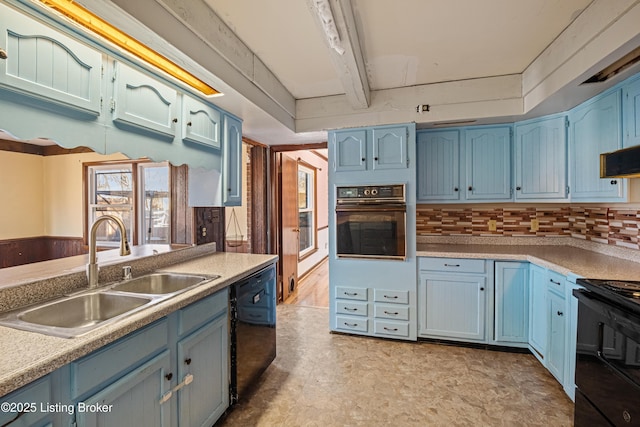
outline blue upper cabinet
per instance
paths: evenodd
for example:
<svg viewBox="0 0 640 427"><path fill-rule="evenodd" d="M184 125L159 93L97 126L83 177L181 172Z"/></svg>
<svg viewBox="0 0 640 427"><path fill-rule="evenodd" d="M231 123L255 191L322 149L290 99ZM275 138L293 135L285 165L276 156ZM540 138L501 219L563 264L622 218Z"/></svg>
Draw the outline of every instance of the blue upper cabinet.
<svg viewBox="0 0 640 427"><path fill-rule="evenodd" d="M226 206L240 206L242 202L242 123L237 119L228 115L224 115L224 124L223 171L223 204Z"/></svg>
<svg viewBox="0 0 640 427"><path fill-rule="evenodd" d="M623 144L624 148L633 146L640 145L640 77L634 81L623 87L623 107L624 115L623 119L624 127L624 137Z"/></svg>
<svg viewBox="0 0 640 427"><path fill-rule="evenodd" d="M407 168L407 147L408 130L406 126L375 128L372 131L373 147L373 158L372 169L398 169Z"/></svg>
<svg viewBox="0 0 640 427"><path fill-rule="evenodd" d="M548 201L556 200L561 201L567 199L566 160L567 141L566 136L566 116L537 119L533 121L515 124L515 201L524 200L531 201L537 199Z"/></svg>
<svg viewBox="0 0 640 427"><path fill-rule="evenodd" d="M511 200L511 126L489 126L485 127L470 128L465 131L466 187L466 200Z"/></svg>
<svg viewBox="0 0 640 427"><path fill-rule="evenodd" d="M442 131L431 131L418 133L417 137L418 181L417 185L418 191L418 201L460 201L459 170L460 130L444 130Z"/></svg>
<svg viewBox="0 0 640 427"><path fill-rule="evenodd" d="M221 113L216 109L188 95L183 94L182 113L182 140L193 142L220 149L221 145Z"/></svg>
<svg viewBox="0 0 640 427"><path fill-rule="evenodd" d="M333 146L334 160L334 171L339 172L354 172L371 170L408 169L408 148L409 128L406 124L400 126L385 126L370 128L339 130L331 132L330 140Z"/></svg>
<svg viewBox="0 0 640 427"><path fill-rule="evenodd" d="M626 180L622 179L600 178L600 154L617 150L622 148L621 119L620 109L621 103L621 90L616 90L590 100L571 110L569 117L570 123L569 144L570 196L572 201L611 201L615 202L626 201Z"/></svg>
<svg viewBox="0 0 640 427"><path fill-rule="evenodd" d="M366 131L362 129L358 130L351 130L335 131L333 135L334 136L333 143L335 147L335 170L340 172L347 171L362 171L366 170L367 153L366 146Z"/></svg>
<svg viewBox="0 0 640 427"><path fill-rule="evenodd" d="M101 85L102 53L79 42L4 5L0 5L0 46L4 46L8 55L7 59L0 61L0 87L10 91L25 94L38 100L46 101L40 105L44 107L52 104L94 116L101 115Z"/></svg>
<svg viewBox="0 0 640 427"><path fill-rule="evenodd" d="M177 105L177 91L173 88L157 79L152 77L145 73L119 62L113 62L113 79L115 83L115 94L110 103L114 123L120 127L129 128L162 137L173 138L176 134L178 120Z"/></svg>

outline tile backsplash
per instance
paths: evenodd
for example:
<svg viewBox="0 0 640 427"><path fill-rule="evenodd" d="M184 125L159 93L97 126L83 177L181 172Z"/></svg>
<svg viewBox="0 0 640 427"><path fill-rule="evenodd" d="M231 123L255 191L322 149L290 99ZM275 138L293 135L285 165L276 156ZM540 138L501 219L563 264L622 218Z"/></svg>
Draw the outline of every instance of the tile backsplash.
<svg viewBox="0 0 640 427"><path fill-rule="evenodd" d="M524 236L551 237L568 237L639 250L640 210L616 208L572 206L552 207L501 207L493 208L449 207L443 208L426 205L417 205L417 236L499 236L520 237ZM489 221L495 221L495 231L490 230Z"/></svg>

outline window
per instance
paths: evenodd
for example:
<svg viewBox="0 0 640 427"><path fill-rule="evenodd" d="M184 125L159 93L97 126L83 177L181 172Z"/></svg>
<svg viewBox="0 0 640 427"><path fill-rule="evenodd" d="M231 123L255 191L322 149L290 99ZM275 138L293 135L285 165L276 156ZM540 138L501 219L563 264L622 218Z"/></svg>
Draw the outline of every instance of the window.
<svg viewBox="0 0 640 427"><path fill-rule="evenodd" d="M315 227L315 179L316 173L315 169L309 166L298 163L298 218L299 240L299 258L303 258L316 250Z"/></svg>
<svg viewBox="0 0 640 427"><path fill-rule="evenodd" d="M135 162L127 163L98 163L87 166L88 198L87 210L88 214L87 236L91 225L102 215L112 215L120 217L125 225L129 241L136 245L149 243L166 244L170 243L170 202L169 169L168 163ZM97 242L99 246L117 247L119 243L119 231L113 223L107 222L97 230Z"/></svg>

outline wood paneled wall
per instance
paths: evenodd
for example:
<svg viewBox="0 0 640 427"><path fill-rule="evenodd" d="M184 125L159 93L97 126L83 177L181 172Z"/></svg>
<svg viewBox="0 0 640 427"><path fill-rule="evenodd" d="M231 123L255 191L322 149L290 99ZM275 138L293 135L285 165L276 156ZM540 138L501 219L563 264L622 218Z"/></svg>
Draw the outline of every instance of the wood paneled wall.
<svg viewBox="0 0 640 427"><path fill-rule="evenodd" d="M88 253L88 249L84 244L82 237L69 237L40 236L28 238L11 239L0 241L0 268L3 268L60 258L84 254Z"/></svg>

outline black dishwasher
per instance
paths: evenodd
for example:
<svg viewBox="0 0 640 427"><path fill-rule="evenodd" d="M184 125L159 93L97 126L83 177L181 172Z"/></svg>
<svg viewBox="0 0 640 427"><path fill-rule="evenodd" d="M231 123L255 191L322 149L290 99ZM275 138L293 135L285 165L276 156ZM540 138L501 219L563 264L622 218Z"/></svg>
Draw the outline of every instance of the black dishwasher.
<svg viewBox="0 0 640 427"><path fill-rule="evenodd" d="M246 395L259 377L267 368L276 357L276 288L275 265L271 265L232 285L230 289L231 343L231 375L230 400L232 405L236 403Z"/></svg>

